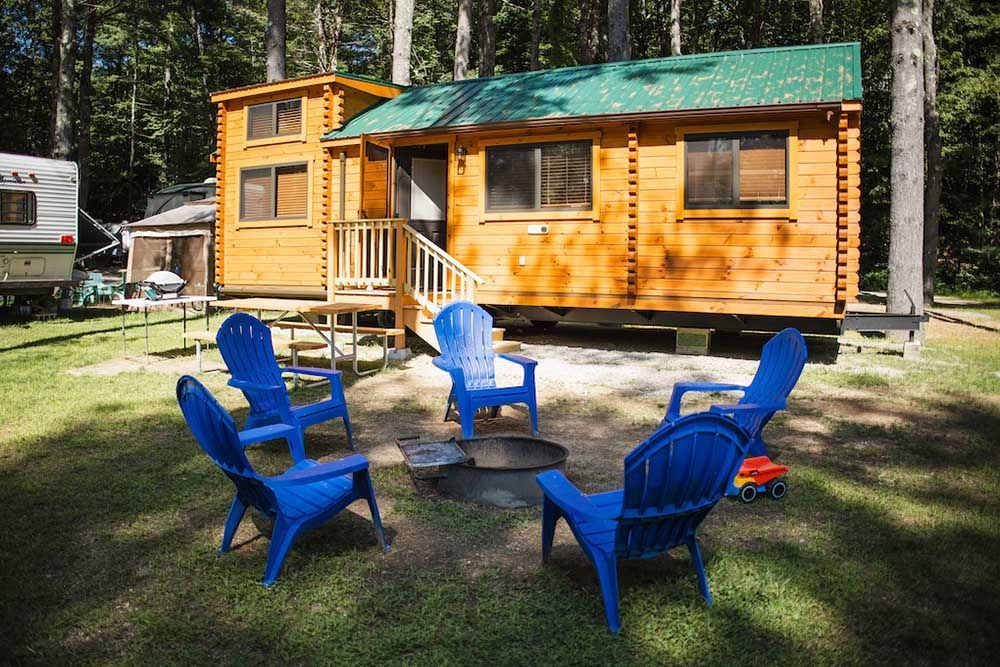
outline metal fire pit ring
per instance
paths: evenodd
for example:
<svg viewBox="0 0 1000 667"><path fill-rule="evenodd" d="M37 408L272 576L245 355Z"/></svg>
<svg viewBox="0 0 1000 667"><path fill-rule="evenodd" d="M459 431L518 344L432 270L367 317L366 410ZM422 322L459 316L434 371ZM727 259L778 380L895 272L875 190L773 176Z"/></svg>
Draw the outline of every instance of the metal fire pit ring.
<svg viewBox="0 0 1000 667"><path fill-rule="evenodd" d="M569 452L565 447L550 441L532 437L497 435L455 441L469 458L467 462L442 466L437 490L455 499L506 508L517 508L540 504L542 500L542 493L535 479L537 474L550 470L563 470Z"/></svg>

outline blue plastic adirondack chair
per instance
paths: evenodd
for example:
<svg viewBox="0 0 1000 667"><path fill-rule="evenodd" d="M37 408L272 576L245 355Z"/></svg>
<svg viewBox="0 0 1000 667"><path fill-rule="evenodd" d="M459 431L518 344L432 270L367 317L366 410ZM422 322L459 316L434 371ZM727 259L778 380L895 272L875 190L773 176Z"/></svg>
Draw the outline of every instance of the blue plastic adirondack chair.
<svg viewBox="0 0 1000 667"><path fill-rule="evenodd" d="M449 420L453 404L457 407L464 439L474 436L474 414L480 408L498 408L503 405L525 403L529 410L533 434L538 435L538 427L535 385L535 368L538 362L518 354L494 354L492 336L493 318L482 308L468 301L458 301L450 304L440 311L434 319L434 328L442 354L433 359L433 365L451 374L452 386L445 414L445 421ZM495 376L495 357L519 364L523 369L524 375L521 386L497 388Z"/></svg>
<svg viewBox="0 0 1000 667"><path fill-rule="evenodd" d="M270 329L258 319L245 313L235 313L225 320L217 333L216 340L219 349L232 376L229 385L242 391L250 406L250 412L240 437L244 446L271 439L284 438L288 440L293 460L299 462L305 458L304 443L304 431L308 426L338 418L343 418L350 447L355 447L340 371L307 367L279 367L274 354ZM329 380L331 394L329 399L300 406L292 406L281 373L292 373L322 377ZM271 426L282 432L277 435L259 427Z"/></svg>
<svg viewBox="0 0 1000 667"><path fill-rule="evenodd" d="M764 345L759 365L753 381L748 386L714 383L678 383L674 385L672 396L663 424L680 418L681 399L685 393L692 392L742 391L743 395L735 405L715 405L710 408L711 412L732 415L747 431L752 436L747 456L767 456L768 452L761 433L776 411L785 409L788 396L798 381L807 359L807 350L804 338L799 331L793 328L787 328L777 334Z"/></svg>
<svg viewBox="0 0 1000 667"><path fill-rule="evenodd" d="M368 469L368 461L358 453L323 464L310 459L302 459L280 476L264 477L256 473L246 457L234 421L205 387L192 376L182 376L178 382L176 391L178 402L190 429L203 450L236 486L236 494L227 517L219 554L229 551L235 533L248 507L253 507L275 520L263 580L265 586L271 585L277 577L290 547L298 535L325 522L355 501L363 499L368 503L379 545L388 550Z"/></svg>
<svg viewBox="0 0 1000 667"><path fill-rule="evenodd" d="M542 535L542 560L547 560L551 549L555 527L561 517L567 521L582 549L596 569L604 601L607 622L612 632L617 633L621 628L617 560L655 557L679 546L687 546L698 577L701 594L710 605L711 597L696 534L697 528L723 495L746 453L750 435L730 418L701 412L662 426L626 456L624 466L624 489L589 495L583 494L557 470L538 474L537 480L544 493Z"/></svg>

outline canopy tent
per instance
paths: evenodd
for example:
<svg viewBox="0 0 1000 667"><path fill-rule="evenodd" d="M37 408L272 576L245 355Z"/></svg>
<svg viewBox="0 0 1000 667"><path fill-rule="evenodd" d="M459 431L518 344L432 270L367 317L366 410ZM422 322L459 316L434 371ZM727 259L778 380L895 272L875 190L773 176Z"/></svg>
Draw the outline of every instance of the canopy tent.
<svg viewBox="0 0 1000 667"><path fill-rule="evenodd" d="M214 292L213 234L215 217L215 199L213 197L192 202L127 225L129 252L126 281L131 283L143 280L151 273L161 270L173 271L188 282L182 293L186 295L207 295Z"/></svg>

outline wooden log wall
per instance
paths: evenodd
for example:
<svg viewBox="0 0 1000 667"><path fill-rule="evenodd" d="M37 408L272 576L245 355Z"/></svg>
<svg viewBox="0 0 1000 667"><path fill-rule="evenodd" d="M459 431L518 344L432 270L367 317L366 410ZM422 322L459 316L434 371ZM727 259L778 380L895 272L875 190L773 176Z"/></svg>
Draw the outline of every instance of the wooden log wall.
<svg viewBox="0 0 1000 667"><path fill-rule="evenodd" d="M491 282L477 291L479 301L501 305L542 305L572 307L630 307L653 310L807 317L837 317L857 292L859 191L858 113L849 114L846 132L841 131L839 113L828 119L821 111L775 119L793 128L795 159L790 159L790 194L797 203L792 212L770 217L761 212L678 221L677 208L679 182L676 124L600 125L600 139L600 173L595 176L597 209L591 216L553 212L547 214L548 235L528 234L529 227L541 220L528 214L493 221L483 210L483 146L471 135L451 137L469 150L462 171L450 166L450 205L448 250L471 269ZM538 141L573 139L574 127L557 134L536 132ZM733 130L760 117L731 122ZM524 130L510 136L524 138Z"/></svg>
<svg viewBox="0 0 1000 667"><path fill-rule="evenodd" d="M225 157L227 153L226 130L227 124L225 103L218 103L217 110L216 163L216 211L214 229L214 260L215 264L214 273L214 279L217 284L224 285L225 275L224 269L225 215L225 191L226 185L225 170Z"/></svg>
<svg viewBox="0 0 1000 667"><path fill-rule="evenodd" d="M256 285L319 289L327 284L325 223L330 217L337 193L332 191L331 184L335 177L332 158L319 141L322 135L341 120L340 92L332 85L315 85L302 90L230 100L224 117L225 159L219 170L222 195L218 211L220 238L216 239L223 251L217 254L222 279L216 279L230 286L251 286ZM239 217L239 185L241 168L307 163L309 171L309 215L304 219L254 222L240 222ZM250 144L246 142L245 114L247 105L272 101L297 98L306 97L304 136Z"/></svg>

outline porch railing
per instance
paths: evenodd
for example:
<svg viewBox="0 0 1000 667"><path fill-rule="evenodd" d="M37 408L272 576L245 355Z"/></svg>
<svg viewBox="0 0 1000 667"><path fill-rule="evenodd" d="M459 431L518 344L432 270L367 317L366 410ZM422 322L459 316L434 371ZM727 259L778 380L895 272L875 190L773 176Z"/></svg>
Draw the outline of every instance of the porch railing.
<svg viewBox="0 0 1000 667"><path fill-rule="evenodd" d="M353 289L402 291L433 313L454 300L475 300L475 286L484 283L483 279L406 223L404 219L386 219L332 220L328 226L328 275L336 289Z"/></svg>
<svg viewBox="0 0 1000 667"><path fill-rule="evenodd" d="M403 232L406 273L404 285L404 292L432 312L436 312L449 303L458 300L475 300L475 287L485 281L455 258L436 245L409 225L403 225Z"/></svg>
<svg viewBox="0 0 1000 667"><path fill-rule="evenodd" d="M336 289L369 289L394 290L397 284L397 252L401 243L402 229L405 219L364 219L360 220L335 220L330 223L328 229L329 275Z"/></svg>

